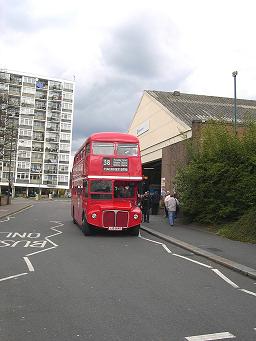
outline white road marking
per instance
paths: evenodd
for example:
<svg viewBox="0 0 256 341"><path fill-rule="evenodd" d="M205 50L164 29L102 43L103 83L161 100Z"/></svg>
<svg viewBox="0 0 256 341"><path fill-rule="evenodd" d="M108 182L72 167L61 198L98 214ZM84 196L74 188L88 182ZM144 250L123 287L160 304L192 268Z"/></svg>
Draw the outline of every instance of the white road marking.
<svg viewBox="0 0 256 341"><path fill-rule="evenodd" d="M243 289L238 289L241 291L251 295L256 296L256 293Z"/></svg>
<svg viewBox="0 0 256 341"><path fill-rule="evenodd" d="M59 224L50 228L51 229L57 233L44 237L46 238L43 238L54 246L52 247L38 251L28 254L24 257L23 258L26 263L28 268L30 272L35 271L33 266L31 262L28 257L39 253L48 251L52 249L54 249L58 247L58 244L55 243L48 238L50 238L57 235L62 234L63 232L56 229L56 228L65 225L59 221L50 221L50 222ZM0 282L28 274L29 273L21 273L23 274L19 274L7 277L0 279ZM7 232L3 232L1 233L5 233Z"/></svg>
<svg viewBox="0 0 256 341"><path fill-rule="evenodd" d="M140 235L139 236L140 238L150 242L158 244L162 246L167 252L172 254L172 251L163 243L159 242L143 237Z"/></svg>
<svg viewBox="0 0 256 341"><path fill-rule="evenodd" d="M27 265L30 272L34 271L34 268L32 264L28 258L27 257L23 257L23 258L25 261Z"/></svg>
<svg viewBox="0 0 256 341"><path fill-rule="evenodd" d="M179 257L185 259L189 261L205 267L212 269L212 267L206 264L196 261L184 256L173 253L173 256Z"/></svg>
<svg viewBox="0 0 256 341"><path fill-rule="evenodd" d="M3 281L15 278L25 275L29 274L27 273L22 273L20 274L19 274L7 277L3 278L0 279L0 282Z"/></svg>
<svg viewBox="0 0 256 341"><path fill-rule="evenodd" d="M256 296L256 293L244 289L240 289L240 287L228 278L217 269L213 269L212 266L196 261L184 256L177 254L174 253L170 250L168 248L164 243L158 242L157 241L146 238L139 235L140 238L147 241L160 245L169 253L174 256L185 259L191 262L202 266L210 269L214 272L221 278L229 284L234 288L239 290L243 292L251 295Z"/></svg>
<svg viewBox="0 0 256 341"><path fill-rule="evenodd" d="M239 286L237 285L229 279L224 275L217 269L212 269L213 273L214 272L225 281L233 287L237 289L239 289Z"/></svg>
<svg viewBox="0 0 256 341"><path fill-rule="evenodd" d="M46 249L34 252L26 255L26 257L28 257L42 252L49 251L47 250L55 249L58 245L51 247Z"/></svg>
<svg viewBox="0 0 256 341"><path fill-rule="evenodd" d="M209 334L194 336L184 338L189 341L205 341L220 340L230 338L237 338L232 334L231 334L228 332L222 332L224 333L219 333Z"/></svg>
<svg viewBox="0 0 256 341"><path fill-rule="evenodd" d="M158 245L163 245L163 243L152 240L144 237L140 236L141 239L152 242L153 243L160 244Z"/></svg>
<svg viewBox="0 0 256 341"><path fill-rule="evenodd" d="M172 254L172 251L164 244L162 244L162 246L167 252Z"/></svg>

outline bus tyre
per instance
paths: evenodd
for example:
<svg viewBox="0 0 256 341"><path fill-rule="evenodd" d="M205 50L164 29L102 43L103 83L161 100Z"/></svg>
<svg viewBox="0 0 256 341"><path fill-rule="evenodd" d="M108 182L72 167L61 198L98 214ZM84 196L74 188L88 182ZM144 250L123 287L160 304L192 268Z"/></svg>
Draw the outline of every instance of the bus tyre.
<svg viewBox="0 0 256 341"><path fill-rule="evenodd" d="M138 225L134 227L128 229L129 234L133 236L138 236L139 234L140 225Z"/></svg>
<svg viewBox="0 0 256 341"><path fill-rule="evenodd" d="M88 224L86 219L85 216L86 215L83 215L82 222L82 227L81 229L84 235L87 236L92 235L93 233L93 231L89 224Z"/></svg>

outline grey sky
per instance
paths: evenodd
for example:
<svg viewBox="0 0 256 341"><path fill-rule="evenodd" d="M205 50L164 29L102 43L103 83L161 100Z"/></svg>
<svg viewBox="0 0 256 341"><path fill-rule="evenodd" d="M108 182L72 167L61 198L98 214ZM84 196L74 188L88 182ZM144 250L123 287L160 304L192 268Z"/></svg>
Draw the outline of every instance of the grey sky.
<svg viewBox="0 0 256 341"><path fill-rule="evenodd" d="M253 43L255 29L254 16L256 5L250 0L226 2L218 0L210 3L202 0L158 1L138 1L132 0L128 3L115 0L104 2L97 0L93 2L85 0L64 1L56 0L45 0L41 2L34 0L0 0L0 32L1 68L39 74L55 78L76 79L76 89L73 140L73 150L76 150L88 135L97 131L127 131L144 89L170 91L177 90L190 93L233 97L233 86L232 71L238 69L237 86L238 98L255 98L256 74L255 64L256 50Z"/></svg>

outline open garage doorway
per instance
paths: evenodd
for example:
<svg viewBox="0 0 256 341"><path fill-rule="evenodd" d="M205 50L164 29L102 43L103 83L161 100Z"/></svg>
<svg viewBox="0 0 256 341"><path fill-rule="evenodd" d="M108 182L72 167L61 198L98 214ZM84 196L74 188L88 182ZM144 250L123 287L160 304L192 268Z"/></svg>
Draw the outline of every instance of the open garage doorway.
<svg viewBox="0 0 256 341"><path fill-rule="evenodd" d="M161 189L161 171L162 161L160 158L159 160L155 160L149 163L147 163L143 164L142 169L143 167L143 173L144 179L142 185L142 194L146 191L150 191L151 195L156 189L160 195Z"/></svg>

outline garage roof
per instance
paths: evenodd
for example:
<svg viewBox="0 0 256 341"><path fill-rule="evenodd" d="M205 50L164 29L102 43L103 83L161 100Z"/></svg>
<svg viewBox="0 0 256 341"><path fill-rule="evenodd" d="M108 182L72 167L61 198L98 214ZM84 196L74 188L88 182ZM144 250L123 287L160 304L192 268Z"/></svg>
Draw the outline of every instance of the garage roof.
<svg viewBox="0 0 256 341"><path fill-rule="evenodd" d="M146 94L147 93L169 110L172 114L176 116L182 121L191 127L193 120L199 119L203 121L212 120L219 120L232 121L234 106L234 99L232 98L210 96L181 93L179 91L169 92L145 90ZM251 100L237 99L237 122L241 123L246 115L250 115L256 118L256 100Z"/></svg>

